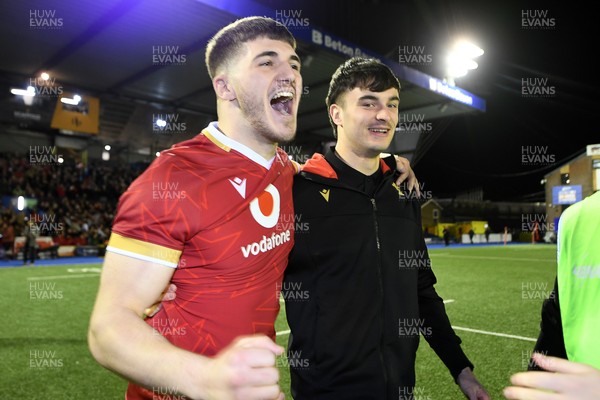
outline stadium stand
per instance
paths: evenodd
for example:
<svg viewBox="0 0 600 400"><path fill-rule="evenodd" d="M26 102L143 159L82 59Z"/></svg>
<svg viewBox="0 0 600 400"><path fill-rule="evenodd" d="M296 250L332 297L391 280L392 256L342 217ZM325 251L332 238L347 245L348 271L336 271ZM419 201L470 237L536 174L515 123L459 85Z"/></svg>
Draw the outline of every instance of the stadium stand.
<svg viewBox="0 0 600 400"><path fill-rule="evenodd" d="M12 199L21 196L31 200L34 205L19 212L12 207L3 207L0 219L0 225L4 258L20 259L24 240L21 235L28 220L32 220L38 230L38 257L55 257L62 253L66 255L100 255L110 234L110 230L119 196L140 173L146 168L146 164L103 163L93 161L86 167L81 164L71 164L67 161L59 168L49 165L28 163L27 156L9 153L0 153L0 194L3 204L9 204Z"/></svg>

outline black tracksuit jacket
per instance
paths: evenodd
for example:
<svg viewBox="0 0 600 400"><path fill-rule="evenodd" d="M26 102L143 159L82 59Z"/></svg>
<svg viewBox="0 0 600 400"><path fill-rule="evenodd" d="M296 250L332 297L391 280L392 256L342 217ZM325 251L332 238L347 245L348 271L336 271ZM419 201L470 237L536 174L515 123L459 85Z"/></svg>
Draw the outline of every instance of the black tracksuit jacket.
<svg viewBox="0 0 600 400"><path fill-rule="evenodd" d="M430 265L421 227L421 200L406 197L394 183L395 160L391 157L381 164L378 184L373 186L371 195L348 184L351 180L338 178L334 165L342 178L359 173L344 164L331 150L326 156L316 155L304 166L303 172L295 177L293 192L296 218L295 243L284 278L282 293L286 301L286 312L291 331L288 354L292 383L292 394L296 400L392 399L397 400L411 399L415 382L414 363L420 335L422 333L455 379L463 368L473 366L460 347L460 339L451 328L443 302L434 289L436 279Z"/></svg>

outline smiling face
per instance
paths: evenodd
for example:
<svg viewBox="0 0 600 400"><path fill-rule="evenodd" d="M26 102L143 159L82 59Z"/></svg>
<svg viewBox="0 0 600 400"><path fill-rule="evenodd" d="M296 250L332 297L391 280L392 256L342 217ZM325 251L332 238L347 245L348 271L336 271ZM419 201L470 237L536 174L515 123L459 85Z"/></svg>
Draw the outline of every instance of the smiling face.
<svg viewBox="0 0 600 400"><path fill-rule="evenodd" d="M390 88L381 92L376 92L356 87L350 91L343 93L334 104L330 106L330 115L333 121L337 126L338 142L335 148L347 149L358 156L367 158L378 157L380 153L388 148L393 138L398 119L399 94L397 88Z"/></svg>
<svg viewBox="0 0 600 400"><path fill-rule="evenodd" d="M293 48L286 42L261 37L245 43L245 49L231 64L228 68L230 77L229 81L234 93L234 100L242 115L243 119L241 128L269 142L276 143L293 139L296 131L297 114L302 87L302 79L300 73L300 60Z"/></svg>

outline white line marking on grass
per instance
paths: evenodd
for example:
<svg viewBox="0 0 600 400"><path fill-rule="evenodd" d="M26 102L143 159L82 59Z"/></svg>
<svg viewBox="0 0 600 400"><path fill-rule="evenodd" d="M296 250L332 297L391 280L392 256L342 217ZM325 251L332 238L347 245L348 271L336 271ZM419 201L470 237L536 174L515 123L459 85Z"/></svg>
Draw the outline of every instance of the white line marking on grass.
<svg viewBox="0 0 600 400"><path fill-rule="evenodd" d="M452 326L453 329L458 330L467 331L467 332L483 334L488 335L508 338L521 340L526 341L536 342L538 339L526 337L501 333L474 329L456 326ZM283 330L285 331L276 332L276 336L284 336L290 334L291 330Z"/></svg>
<svg viewBox="0 0 600 400"><path fill-rule="evenodd" d="M83 273L101 273L102 269L100 268L94 267L96 268L71 268L67 269L67 272L72 273L82 272Z"/></svg>
<svg viewBox="0 0 600 400"><path fill-rule="evenodd" d="M32 277L28 277L27 280L41 280L60 279L78 278L83 277L98 277L101 275L99 274L93 274L87 273L85 274L81 274L59 275L52 276Z"/></svg>
<svg viewBox="0 0 600 400"><path fill-rule="evenodd" d="M521 340L528 341L536 342L537 340L538 339L526 337L495 332L480 330L462 327L454 326L452 326L453 329L466 331L469 332L482 334L509 338Z"/></svg>
<svg viewBox="0 0 600 400"><path fill-rule="evenodd" d="M454 254L454 255L439 255L444 256L452 258L468 258L479 259L502 260L509 260L532 261L555 262L557 262L555 258L550 259L530 258L505 257L480 256L476 256L458 255Z"/></svg>
<svg viewBox="0 0 600 400"><path fill-rule="evenodd" d="M446 304L455 302L455 300L453 299L447 299L449 300L444 300L443 303Z"/></svg>

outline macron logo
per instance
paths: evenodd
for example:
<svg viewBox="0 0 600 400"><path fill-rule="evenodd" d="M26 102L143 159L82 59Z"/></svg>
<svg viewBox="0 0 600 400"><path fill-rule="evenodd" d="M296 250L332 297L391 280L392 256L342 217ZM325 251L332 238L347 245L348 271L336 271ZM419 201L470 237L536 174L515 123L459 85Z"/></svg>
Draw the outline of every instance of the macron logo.
<svg viewBox="0 0 600 400"><path fill-rule="evenodd" d="M242 179L236 176L233 180L229 179L229 181L236 190L242 197L243 198L245 198L246 184L246 178Z"/></svg>

